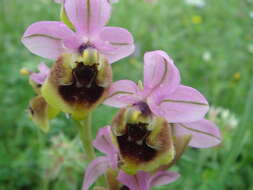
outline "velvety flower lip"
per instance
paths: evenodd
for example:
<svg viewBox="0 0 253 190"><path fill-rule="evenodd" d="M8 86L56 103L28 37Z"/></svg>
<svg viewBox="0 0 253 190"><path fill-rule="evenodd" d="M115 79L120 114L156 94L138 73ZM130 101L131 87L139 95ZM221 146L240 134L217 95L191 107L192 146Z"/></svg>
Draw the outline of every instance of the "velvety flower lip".
<svg viewBox="0 0 253 190"><path fill-rule="evenodd" d="M162 166L170 164L174 160L175 156L175 149L173 139L174 135L172 129L164 118L153 116L145 103L140 103L136 106L140 109L135 109L134 107L130 106L126 108L123 108L117 113L112 122L113 139L119 150L119 156L120 164L119 168L125 172L131 175L138 173L138 171L152 172L155 171Z"/></svg>
<svg viewBox="0 0 253 190"><path fill-rule="evenodd" d="M81 56L73 54L69 54L65 53L57 60L53 66L47 79L43 85L41 91L43 96L49 104L66 113L69 113L74 119L78 120L83 119L90 111L95 109L98 105L102 103L107 96L112 79L112 73L111 66L105 56L101 55L98 51L92 48L88 48L83 51Z"/></svg>
<svg viewBox="0 0 253 190"><path fill-rule="evenodd" d="M106 56L110 63L112 63L129 55L134 51L134 41L130 32L125 29L118 27L105 27L105 24L109 21L111 10L111 5L105 0L72 0L70 1L59 1L64 4L64 8L68 21L75 27L75 32L70 29L67 25L62 22L50 21L43 21L35 23L28 27L28 28L24 34L22 40L23 44L33 53L42 57L55 60L61 55L66 52L80 53L80 47L92 47L96 49Z"/></svg>
<svg viewBox="0 0 253 190"><path fill-rule="evenodd" d="M45 81L47 77L49 74L50 70L48 66L44 63L40 63L38 67L39 71L38 73L33 72L33 74L32 72L30 76L31 80L32 80L38 84L41 84L42 85Z"/></svg>
<svg viewBox="0 0 253 190"><path fill-rule="evenodd" d="M146 104L154 115L165 118L169 123L173 124L178 134L182 133L182 135L187 133L192 135L190 146L201 148L205 148L218 145L221 141L219 131L215 125L209 121L203 119L209 108L208 102L200 92L193 88L180 84L180 73L169 56L163 51L158 50L158 51L147 52L144 57L144 86L137 86L133 81L127 80L120 80L112 84L109 95L104 104L115 107L122 108L131 105L135 105L141 102ZM181 128L183 124L189 127L185 127Z"/></svg>

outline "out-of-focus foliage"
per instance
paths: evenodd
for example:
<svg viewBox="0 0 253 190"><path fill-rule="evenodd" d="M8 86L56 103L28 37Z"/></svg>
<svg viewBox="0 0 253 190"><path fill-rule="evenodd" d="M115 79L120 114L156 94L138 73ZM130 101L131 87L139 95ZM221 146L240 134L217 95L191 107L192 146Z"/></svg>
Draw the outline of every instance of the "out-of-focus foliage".
<svg viewBox="0 0 253 190"><path fill-rule="evenodd" d="M183 176L178 181L170 185L156 188L160 190L174 189L183 190L215 190L232 189L253 190L253 141L253 127L251 102L253 95L248 96L253 79L253 68L252 64L253 56L253 0L203 0L205 6L196 6L185 0L158 0L153 3L148 3L143 0L122 0L117 4L113 4L114 8L110 25L124 27L133 33L136 43L136 54L113 65L114 75L114 80L125 79L138 80L142 78L142 61L144 52L159 49L165 50L174 60L181 72L183 83L198 89L205 95L211 104L220 107L224 107L227 111L212 110L208 117L213 118L212 114L216 111L215 119L223 132L223 144L216 148L205 150L189 149L174 169L180 172ZM22 66L35 71L38 63L45 60L33 55L21 45L20 39L26 28L34 22L42 20L58 20L60 6L51 0L0 0L0 132L0 190L43 190L50 189L55 190L80 189L83 176L83 169L86 163L80 151L80 145L76 138L77 130L72 122L62 114L51 122L52 129L48 134L44 134L35 127L26 114L28 102L34 95L27 78L18 74ZM93 115L94 125L94 137L98 128L110 123L112 117L117 110L100 105ZM68 147L60 146L58 151L55 138ZM61 155L67 156L67 161L63 163ZM56 168L53 173L46 172ZM52 152L60 155L54 157ZM231 117L230 112L236 115ZM236 125L230 124L236 121ZM46 62L52 64L51 60Z"/></svg>

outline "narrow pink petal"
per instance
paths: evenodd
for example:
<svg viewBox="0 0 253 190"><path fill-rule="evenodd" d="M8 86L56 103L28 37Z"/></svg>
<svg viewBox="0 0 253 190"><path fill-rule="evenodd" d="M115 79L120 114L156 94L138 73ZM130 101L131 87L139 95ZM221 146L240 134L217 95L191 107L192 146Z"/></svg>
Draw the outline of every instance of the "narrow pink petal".
<svg viewBox="0 0 253 190"><path fill-rule="evenodd" d="M129 188L129 189L134 190L149 190L149 181L148 181L151 175L149 173L142 171L138 172L138 174L134 175L129 175L125 173L122 171L121 170L117 179L123 184Z"/></svg>
<svg viewBox="0 0 253 190"><path fill-rule="evenodd" d="M203 118L207 112L209 108L208 103L202 94L196 90L190 87L180 85L174 92L165 96L162 94L157 93L153 95L148 100L149 105L153 112L162 117L166 118L169 123L187 122L191 122L199 120Z"/></svg>
<svg viewBox="0 0 253 190"><path fill-rule="evenodd" d="M190 140L189 146L195 147L198 148L207 148L211 147L216 146L221 143L221 137L220 132L216 125L210 121L205 119L203 119L201 120L196 122L186 123L181 123L175 124L175 128L176 134L177 136L190 135L188 134L192 135L191 142Z"/></svg>
<svg viewBox="0 0 253 190"><path fill-rule="evenodd" d="M123 28L117 27L104 27L99 36L101 42L98 43L104 42L103 43L103 45L97 46L99 50L105 54L109 61L111 63L115 62L123 58L128 56L133 53L134 49L134 42L132 34L127 30Z"/></svg>
<svg viewBox="0 0 253 190"><path fill-rule="evenodd" d="M117 164L117 155L118 151L114 144L112 142L111 132L111 128L110 126L106 126L106 127L101 128L98 133L95 140L93 142L94 147L107 155L108 158L110 158L112 168L116 168Z"/></svg>
<svg viewBox="0 0 253 190"><path fill-rule="evenodd" d="M120 60L121 59L126 57L130 55L134 52L135 47L132 43L131 45L117 46L119 47L114 46L117 48L113 51L102 51L103 53L107 58L109 62L109 63L113 63Z"/></svg>
<svg viewBox="0 0 253 190"><path fill-rule="evenodd" d="M147 90L154 93L158 91L161 93L162 92L170 93L174 91L178 86L180 83L180 74L177 68L174 64L172 59L163 51L157 50L159 51L154 51L146 53L144 57L144 87L147 92Z"/></svg>
<svg viewBox="0 0 253 190"><path fill-rule="evenodd" d="M94 147L104 153L109 155L110 154L112 153L115 148L113 144L112 143L111 137L110 126L105 126L107 127L100 128L97 135L95 140L93 142Z"/></svg>
<svg viewBox="0 0 253 190"><path fill-rule="evenodd" d="M133 42L134 42L132 34L127 30L123 28L117 27L104 27L100 34L100 38L104 41L106 41L111 44L114 45L121 45L128 44L126 45L133 44Z"/></svg>
<svg viewBox="0 0 253 190"><path fill-rule="evenodd" d="M38 67L39 71L40 72L36 73L35 72L30 75L30 78L35 82L38 84L43 84L49 74L50 70L45 63L40 63Z"/></svg>
<svg viewBox="0 0 253 190"><path fill-rule="evenodd" d="M33 53L42 57L52 59L57 59L62 52L63 52L65 48L75 48L79 45L74 33L74 32L69 29L65 24L61 22L51 21L41 21L43 22L39 22L35 23L28 27L28 28L24 34L22 40L23 44Z"/></svg>
<svg viewBox="0 0 253 190"><path fill-rule="evenodd" d="M109 94L107 98L104 103L105 104L113 107L117 107L119 108L124 107L128 105L133 104L139 101L139 99L137 96L138 88L136 84L132 81L128 80L119 80L121 81L117 81L112 84L110 90L109 89Z"/></svg>
<svg viewBox="0 0 253 190"><path fill-rule="evenodd" d="M83 186L82 190L88 190L91 185L95 182L97 178L105 173L110 166L109 166L110 164L109 159L106 157L99 157L97 158L91 162L86 170L85 174L84 183L83 181Z"/></svg>
<svg viewBox="0 0 253 190"><path fill-rule="evenodd" d="M111 9L111 7L107 0L71 0L65 2L65 9L68 16L70 20L76 28L77 31L79 32L90 36L96 33L101 30L104 25L106 24L110 17Z"/></svg>
<svg viewBox="0 0 253 190"><path fill-rule="evenodd" d="M158 171L157 173L150 177L152 178L148 179L150 180L150 187L160 186L163 185L171 183L177 180L180 176L179 174L175 172L165 171Z"/></svg>

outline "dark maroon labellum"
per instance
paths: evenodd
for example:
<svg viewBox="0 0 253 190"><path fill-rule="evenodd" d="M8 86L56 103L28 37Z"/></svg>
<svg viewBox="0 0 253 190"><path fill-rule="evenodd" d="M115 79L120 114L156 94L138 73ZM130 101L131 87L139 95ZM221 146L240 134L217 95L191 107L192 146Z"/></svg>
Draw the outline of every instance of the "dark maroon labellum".
<svg viewBox="0 0 253 190"><path fill-rule="evenodd" d="M127 157L132 158L137 161L147 162L151 160L156 156L157 152L157 151L153 149L146 145L145 139L150 133L151 132L147 130L147 124L141 123L137 123L139 124L127 124L127 133L122 136L118 136L117 139L120 149L122 155Z"/></svg>
<svg viewBox="0 0 253 190"><path fill-rule="evenodd" d="M82 63L78 63L77 67L72 71L73 79L72 84L68 85L63 85L59 86L59 91L60 93L67 102L74 103L83 103L87 102L89 104L95 103L102 95L104 91L104 88L97 85L96 82L97 73L98 73L96 65L88 66L90 65L85 65Z"/></svg>

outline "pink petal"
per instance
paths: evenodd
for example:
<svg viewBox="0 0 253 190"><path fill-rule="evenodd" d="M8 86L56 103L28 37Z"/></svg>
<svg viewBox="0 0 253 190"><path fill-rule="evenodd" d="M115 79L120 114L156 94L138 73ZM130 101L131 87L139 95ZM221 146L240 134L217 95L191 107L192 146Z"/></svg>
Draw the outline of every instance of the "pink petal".
<svg viewBox="0 0 253 190"><path fill-rule="evenodd" d="M177 180L180 176L179 174L175 172L165 171L160 171L158 172L150 178L150 187L159 186L171 183Z"/></svg>
<svg viewBox="0 0 253 190"><path fill-rule="evenodd" d="M91 185L95 182L97 178L105 173L109 167L110 163L108 158L106 157L99 157L97 158L91 162L86 170L85 174L84 183L83 181L83 186L82 190L88 190Z"/></svg>
<svg viewBox="0 0 253 190"><path fill-rule="evenodd" d="M30 76L31 79L38 84L43 84L49 74L50 70L45 63L40 63L38 67L39 71L38 73L32 73Z"/></svg>
<svg viewBox="0 0 253 190"><path fill-rule="evenodd" d="M111 154L113 149L115 148L113 144L112 143L111 137L110 126L105 126L107 127L104 127L100 129L99 130L95 140L93 142L94 147L104 153L109 155L110 154Z"/></svg>
<svg viewBox="0 0 253 190"><path fill-rule="evenodd" d="M132 54L134 50L134 42L132 34L127 30L122 28L116 27L104 27L100 34L100 39L103 43L103 45L97 45L98 49L106 55L110 63L116 62L117 61Z"/></svg>
<svg viewBox="0 0 253 190"><path fill-rule="evenodd" d="M173 92L178 86L180 82L180 74L177 68L174 64L172 59L165 53L165 52L157 50L159 51L154 51L146 53L145 52L144 61L144 87L145 91L155 92L159 91L160 93L164 92L169 93Z"/></svg>
<svg viewBox="0 0 253 190"><path fill-rule="evenodd" d="M107 58L109 62L109 63L113 63L119 60L128 56L134 52L135 47L132 43L132 45L126 45L115 48L117 49L113 51L107 51L109 52L103 51L104 54Z"/></svg>
<svg viewBox="0 0 253 190"><path fill-rule="evenodd" d="M180 85L174 92L165 96L164 94L157 93L152 95L148 100L149 105L152 111L158 115L162 117L166 118L169 123L187 122L191 122L199 120L203 118L207 112L209 108L208 103L201 93L194 89L186 86Z"/></svg>
<svg viewBox="0 0 253 190"><path fill-rule="evenodd" d="M129 175L125 173L122 171L121 170L117 179L123 184L129 188L129 189L134 190L149 190L149 181L148 181L151 175L149 173L141 171L139 172L135 175Z"/></svg>
<svg viewBox="0 0 253 190"><path fill-rule="evenodd" d="M216 146L221 143L221 137L220 132L216 125L210 121L205 119L203 119L201 120L196 122L188 123L179 123L175 125L175 129L176 133L177 136L190 135L188 134L192 135L191 141L190 141L189 145L193 147L200 148L207 148L211 147Z"/></svg>
<svg viewBox="0 0 253 190"><path fill-rule="evenodd" d="M110 17L111 7L107 0L70 0L65 2L65 9L68 16L70 20L76 28L77 31L79 32L90 36L96 33L101 30L104 25L106 24Z"/></svg>
<svg viewBox="0 0 253 190"><path fill-rule="evenodd" d="M104 104L114 107L118 107L119 108L124 107L128 105L133 104L139 101L139 99L136 95L138 91L138 87L137 86L133 81L127 80L119 80L121 81L114 82L111 87L109 93L108 98L105 100Z"/></svg>
<svg viewBox="0 0 253 190"><path fill-rule="evenodd" d="M95 140L93 142L94 147L107 155L108 158L110 158L111 164L113 168L116 168L117 164L117 155L118 151L114 144L112 142L111 132L111 128L110 126L106 126L106 127L101 128L98 133Z"/></svg>
<svg viewBox="0 0 253 190"><path fill-rule="evenodd" d="M74 33L74 32L69 29L64 23L52 21L41 21L43 22L39 22L35 23L28 27L28 28L24 34L22 40L23 44L33 53L42 57L52 59L57 59L64 50L66 48L75 48L79 45Z"/></svg>

